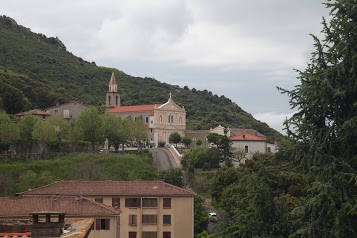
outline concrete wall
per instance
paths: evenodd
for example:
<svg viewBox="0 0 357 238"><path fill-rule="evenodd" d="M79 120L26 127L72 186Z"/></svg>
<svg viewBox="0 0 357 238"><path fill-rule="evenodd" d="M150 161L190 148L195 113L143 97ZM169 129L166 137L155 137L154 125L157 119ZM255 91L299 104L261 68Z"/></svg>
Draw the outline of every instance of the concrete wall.
<svg viewBox="0 0 357 238"><path fill-rule="evenodd" d="M131 196L120 196L120 209L122 212L120 216L120 237L128 237L129 231L137 232L137 238L142 238L142 231L156 231L158 235L157 238L162 238L164 231L171 231L171 238L193 238L194 208L193 197L171 197L171 208L163 208L163 197L156 197L158 200L158 208L129 208L125 207L125 198ZM141 220L143 214L157 215L157 224L143 225ZM103 196L103 203L112 207L112 196ZM129 215L137 215L137 225L129 225ZM163 215L171 215L171 225L163 225ZM92 200L96 200L94 196L86 197ZM154 196L149 198L155 198Z"/></svg>
<svg viewBox="0 0 357 238"><path fill-rule="evenodd" d="M264 141L232 141L232 147L235 148L240 148L244 150L245 150L245 147L248 146L248 152L246 156L246 159L251 159L254 154L255 153L259 152L260 153L265 153L266 151L266 142Z"/></svg>
<svg viewBox="0 0 357 238"><path fill-rule="evenodd" d="M82 111L88 108L88 107L80 103L76 102L71 102L64 104L49 108L45 111L51 114L51 116L59 116L64 117L64 110L69 110L69 118L66 118L67 119L72 123L73 123L77 120L80 113Z"/></svg>

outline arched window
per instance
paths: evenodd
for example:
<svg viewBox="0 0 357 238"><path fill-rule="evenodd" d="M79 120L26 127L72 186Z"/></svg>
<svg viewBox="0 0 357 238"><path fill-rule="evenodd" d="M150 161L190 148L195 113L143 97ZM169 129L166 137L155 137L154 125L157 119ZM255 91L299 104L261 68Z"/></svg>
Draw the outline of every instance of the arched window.
<svg viewBox="0 0 357 238"><path fill-rule="evenodd" d="M181 126L182 122L182 117L179 117L179 123Z"/></svg>
<svg viewBox="0 0 357 238"><path fill-rule="evenodd" d="M110 107L111 103L111 96L109 94L108 99L108 104Z"/></svg>
<svg viewBox="0 0 357 238"><path fill-rule="evenodd" d="M173 122L173 115L170 114L168 117L168 123L172 124Z"/></svg>
<svg viewBox="0 0 357 238"><path fill-rule="evenodd" d="M159 119L159 123L162 123L162 115L160 115Z"/></svg>

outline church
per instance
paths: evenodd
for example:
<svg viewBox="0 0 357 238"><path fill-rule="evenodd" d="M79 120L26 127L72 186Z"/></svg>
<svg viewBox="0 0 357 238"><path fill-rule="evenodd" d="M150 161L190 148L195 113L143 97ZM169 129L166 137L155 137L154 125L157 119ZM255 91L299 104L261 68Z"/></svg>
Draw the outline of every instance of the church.
<svg viewBox="0 0 357 238"><path fill-rule="evenodd" d="M186 112L184 107L180 107L173 101L171 92L167 102L162 104L139 105L127 106L120 106L120 95L118 92L118 85L116 81L114 72L112 72L111 78L109 84L109 89L106 95L106 108L107 112L112 113L116 116L120 117L124 119L130 117L134 119L138 118L142 119L147 129L147 140L149 144L157 146L159 142L169 143L169 136L173 133L177 132L182 136L184 136L186 128Z"/></svg>

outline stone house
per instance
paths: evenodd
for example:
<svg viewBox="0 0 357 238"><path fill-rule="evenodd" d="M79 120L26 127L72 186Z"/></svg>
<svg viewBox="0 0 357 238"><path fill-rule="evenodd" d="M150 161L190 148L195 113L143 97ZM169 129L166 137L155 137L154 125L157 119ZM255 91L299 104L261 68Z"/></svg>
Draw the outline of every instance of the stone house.
<svg viewBox="0 0 357 238"><path fill-rule="evenodd" d="M52 107L46 109L45 111L54 117L58 117L58 116L62 117L66 119L72 124L77 120L80 113L84 110L88 108L88 106L83 104L79 101L72 101L62 104L58 104Z"/></svg>

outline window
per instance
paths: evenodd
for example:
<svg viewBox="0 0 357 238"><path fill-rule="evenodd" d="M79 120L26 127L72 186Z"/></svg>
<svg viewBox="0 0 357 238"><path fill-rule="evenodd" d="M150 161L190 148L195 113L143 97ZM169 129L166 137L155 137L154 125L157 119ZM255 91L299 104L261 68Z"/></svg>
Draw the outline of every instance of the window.
<svg viewBox="0 0 357 238"><path fill-rule="evenodd" d="M142 207L157 207L157 198L142 198Z"/></svg>
<svg viewBox="0 0 357 238"><path fill-rule="evenodd" d="M171 208L171 198L163 198L163 208Z"/></svg>
<svg viewBox="0 0 357 238"><path fill-rule="evenodd" d="M140 200L142 199L138 198L125 198L125 207L141 207L141 203Z"/></svg>
<svg viewBox="0 0 357 238"><path fill-rule="evenodd" d="M157 215L142 215L142 224L157 224Z"/></svg>
<svg viewBox="0 0 357 238"><path fill-rule="evenodd" d="M179 124L182 124L182 117L179 117Z"/></svg>
<svg viewBox="0 0 357 238"><path fill-rule="evenodd" d="M58 112L58 109L55 109L55 114L58 114L59 110Z"/></svg>
<svg viewBox="0 0 357 238"><path fill-rule="evenodd" d="M143 231L142 234L142 238L157 238L157 232L151 231Z"/></svg>
<svg viewBox="0 0 357 238"><path fill-rule="evenodd" d="M111 96L108 96L108 105L111 106Z"/></svg>
<svg viewBox="0 0 357 238"><path fill-rule="evenodd" d="M170 225L171 223L171 215L163 215L163 224L166 225Z"/></svg>
<svg viewBox="0 0 357 238"><path fill-rule="evenodd" d="M162 123L162 115L160 115L159 120L160 123Z"/></svg>
<svg viewBox="0 0 357 238"><path fill-rule="evenodd" d="M249 150L247 145L246 147L245 145L245 153L248 153L248 149Z"/></svg>
<svg viewBox="0 0 357 238"><path fill-rule="evenodd" d="M171 232L163 232L163 238L171 238Z"/></svg>
<svg viewBox="0 0 357 238"><path fill-rule="evenodd" d="M137 233L135 232L129 232L129 238L137 238Z"/></svg>
<svg viewBox="0 0 357 238"><path fill-rule="evenodd" d="M145 123L148 124L149 122L149 117L146 116L145 119Z"/></svg>
<svg viewBox="0 0 357 238"><path fill-rule="evenodd" d="M70 110L64 110L63 113L64 118L70 118L69 111Z"/></svg>
<svg viewBox="0 0 357 238"><path fill-rule="evenodd" d="M118 104L118 96L116 96L116 107Z"/></svg>
<svg viewBox="0 0 357 238"><path fill-rule="evenodd" d="M172 124L173 122L173 115L169 115L168 118L168 123Z"/></svg>
<svg viewBox="0 0 357 238"><path fill-rule="evenodd" d="M101 203L103 203L103 198L95 198L95 201Z"/></svg>
<svg viewBox="0 0 357 238"><path fill-rule="evenodd" d="M266 147L266 152L270 153L271 152L271 148L270 147Z"/></svg>
<svg viewBox="0 0 357 238"><path fill-rule="evenodd" d="M150 129L151 134L153 131L153 129Z"/></svg>
<svg viewBox="0 0 357 238"><path fill-rule="evenodd" d="M137 215L129 215L129 225L137 225Z"/></svg>
<svg viewBox="0 0 357 238"><path fill-rule="evenodd" d="M120 198L112 198L112 207L120 207Z"/></svg>
<svg viewBox="0 0 357 238"><path fill-rule="evenodd" d="M110 220L108 219L96 219L96 230L109 230L110 228Z"/></svg>

